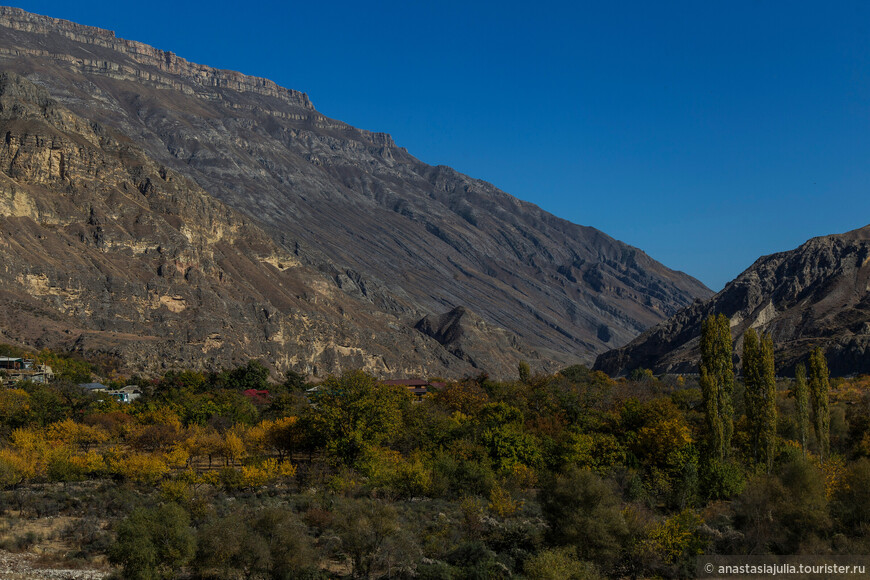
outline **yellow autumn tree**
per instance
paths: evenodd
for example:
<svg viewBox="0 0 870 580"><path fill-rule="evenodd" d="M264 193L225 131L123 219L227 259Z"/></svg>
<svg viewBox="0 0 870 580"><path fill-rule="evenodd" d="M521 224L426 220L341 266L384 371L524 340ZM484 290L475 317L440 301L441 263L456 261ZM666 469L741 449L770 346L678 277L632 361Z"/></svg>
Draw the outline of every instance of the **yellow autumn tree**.
<svg viewBox="0 0 870 580"><path fill-rule="evenodd" d="M211 427L203 427L196 425L192 425L188 430L182 444L188 452L192 462L199 458L208 458L208 467L211 468L214 456L222 456L224 444L223 437Z"/></svg>
<svg viewBox="0 0 870 580"><path fill-rule="evenodd" d="M22 484L29 480L33 479L36 475L34 463L18 451L11 449L0 449L0 489L11 488Z"/></svg>
<svg viewBox="0 0 870 580"><path fill-rule="evenodd" d="M40 478L45 476L50 446L43 435L34 428L19 428L12 431L10 438L12 450L20 457L20 463L26 465L25 471L28 479Z"/></svg>
<svg viewBox="0 0 870 580"><path fill-rule="evenodd" d="M169 468L176 470L184 469L189 466L190 454L186 447L182 444L176 444L167 452L163 453L163 459Z"/></svg>
<svg viewBox="0 0 870 580"><path fill-rule="evenodd" d="M247 450L242 437L233 431L229 431L224 435L221 453L225 457L227 464L239 462L247 455Z"/></svg>
<svg viewBox="0 0 870 580"><path fill-rule="evenodd" d="M105 442L109 439L109 435L105 430L98 426L85 424L76 422L69 418L52 424L47 429L47 439L56 444L67 445L79 448L86 452L92 445L98 445Z"/></svg>
<svg viewBox="0 0 870 580"><path fill-rule="evenodd" d="M678 454L687 446L692 443L691 433L689 427L682 416L677 416L672 418L662 419L640 429L637 436L637 451L647 462L664 467L672 465L679 461Z"/></svg>
<svg viewBox="0 0 870 580"><path fill-rule="evenodd" d="M694 510L686 509L654 525L648 530L646 539L642 543L643 547L665 563L672 564L682 560L690 560L702 553L707 542L698 532L699 527L703 524L703 520Z"/></svg>
<svg viewBox="0 0 870 580"><path fill-rule="evenodd" d="M111 467L115 472L132 481L141 484L154 486L170 471L170 469L163 458L155 454L132 452L118 459Z"/></svg>
<svg viewBox="0 0 870 580"><path fill-rule="evenodd" d="M31 409L31 397L27 392L21 389L6 389L4 388L0 390L0 424L4 424L13 428L21 427L27 424Z"/></svg>

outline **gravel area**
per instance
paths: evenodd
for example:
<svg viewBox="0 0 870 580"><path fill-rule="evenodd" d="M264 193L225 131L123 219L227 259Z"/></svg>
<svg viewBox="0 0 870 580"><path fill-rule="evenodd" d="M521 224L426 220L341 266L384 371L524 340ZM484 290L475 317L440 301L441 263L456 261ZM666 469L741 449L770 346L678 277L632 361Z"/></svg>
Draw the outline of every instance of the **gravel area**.
<svg viewBox="0 0 870 580"><path fill-rule="evenodd" d="M34 567L36 556L32 554L22 553L12 553L0 550L0 580L101 580L108 577L109 573L104 571L83 569L55 569Z"/></svg>

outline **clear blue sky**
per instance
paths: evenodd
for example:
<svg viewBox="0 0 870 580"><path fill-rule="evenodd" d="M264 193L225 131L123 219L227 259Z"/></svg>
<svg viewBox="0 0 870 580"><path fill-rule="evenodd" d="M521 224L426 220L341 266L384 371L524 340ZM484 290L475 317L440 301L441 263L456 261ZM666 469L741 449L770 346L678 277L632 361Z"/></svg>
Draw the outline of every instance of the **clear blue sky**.
<svg viewBox="0 0 870 580"><path fill-rule="evenodd" d="M811 237L850 230L870 223L870 3L782 1L485 2L228 2L220 0L204 3L157 0L146 3L20 0L16 5L27 10L113 30L121 37L142 41L193 61L265 77L308 94L319 111L365 129L387 132L424 162L449 165L576 223L590 225L642 249L670 267L688 272L717 290L761 255L792 248Z"/></svg>

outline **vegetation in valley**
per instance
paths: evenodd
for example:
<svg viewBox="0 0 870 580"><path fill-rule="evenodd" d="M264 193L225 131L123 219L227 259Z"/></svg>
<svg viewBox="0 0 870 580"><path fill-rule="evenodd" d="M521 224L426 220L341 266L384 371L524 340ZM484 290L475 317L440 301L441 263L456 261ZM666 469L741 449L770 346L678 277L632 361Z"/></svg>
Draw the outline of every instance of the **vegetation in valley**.
<svg viewBox="0 0 870 580"><path fill-rule="evenodd" d="M220 372L173 371L156 380L120 376L109 361L85 361L43 351L39 357L61 371L53 384L20 383L0 390L0 549L22 553L52 542L56 558L68 566L103 567L124 578L268 579L301 578L517 578L692 577L698 554L866 553L870 539L870 378L829 379L822 351L815 352L796 380L775 378L771 337L748 332L743 341L740 374L731 366L732 338L720 319L705 323L700 376L655 376L641 368L619 381L577 365L543 377L520 364L517 381L493 382L484 375L446 384L417 401L404 386L385 385L358 370L328 378L314 387L294 372L282 383L272 382L267 369L258 361ZM115 378L114 386L137 383L145 395L129 405L76 387L93 373ZM47 536L25 530L50 517L57 523Z"/></svg>

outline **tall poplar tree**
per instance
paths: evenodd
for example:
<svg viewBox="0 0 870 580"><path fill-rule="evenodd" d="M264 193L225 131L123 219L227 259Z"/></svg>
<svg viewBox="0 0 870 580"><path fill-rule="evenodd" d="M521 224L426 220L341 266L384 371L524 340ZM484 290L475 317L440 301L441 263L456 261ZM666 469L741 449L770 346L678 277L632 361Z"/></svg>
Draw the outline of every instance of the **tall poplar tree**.
<svg viewBox="0 0 870 580"><path fill-rule="evenodd" d="M761 459L768 473L772 471L775 454L776 430L777 424L776 386L774 352L773 341L770 334L766 333L762 337L760 343L760 355L759 359L760 367L760 382L759 389L761 403L759 409L757 420L759 424L759 445L761 453Z"/></svg>
<svg viewBox="0 0 870 580"><path fill-rule="evenodd" d="M702 332L700 340L701 359L700 370L700 380L705 409L705 416L708 429L708 440L711 451L722 461L729 455L731 438L733 433L733 411L732 398L734 379L732 356L732 345L729 319L722 314L710 316L702 324Z"/></svg>
<svg viewBox="0 0 870 580"><path fill-rule="evenodd" d="M817 347L810 355L809 364L809 388L813 414L813 425L819 445L820 460L824 461L829 452L830 424L830 416L828 396L829 388L829 373L826 360L821 348Z"/></svg>
<svg viewBox="0 0 870 580"><path fill-rule="evenodd" d="M799 438L804 454L806 454L809 431L809 395L806 377L806 369L804 363L799 363L795 370L795 381L792 393L796 402L798 429Z"/></svg>
<svg viewBox="0 0 870 580"><path fill-rule="evenodd" d="M768 473L772 469L775 449L775 441L777 418L774 360L772 336L763 333L760 343L754 329L748 329L744 335L743 352L743 374L745 388L744 392L747 418L750 431L750 441L755 461L764 464Z"/></svg>
<svg viewBox="0 0 870 580"><path fill-rule="evenodd" d="M757 335L754 329L750 328L744 333L743 342L742 371L744 386L744 393L745 411L748 425L753 458L757 463L759 459L759 428L758 417L760 409L760 385L761 381L760 372L760 353Z"/></svg>

